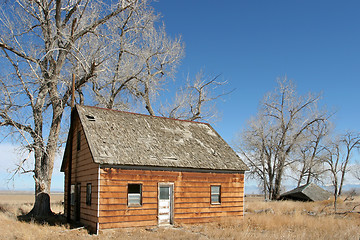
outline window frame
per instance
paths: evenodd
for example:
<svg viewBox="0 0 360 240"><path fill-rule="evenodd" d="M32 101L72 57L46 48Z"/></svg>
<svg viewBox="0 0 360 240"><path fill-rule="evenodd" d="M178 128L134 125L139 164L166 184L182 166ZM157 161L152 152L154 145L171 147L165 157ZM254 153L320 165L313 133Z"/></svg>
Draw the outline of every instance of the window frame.
<svg viewBox="0 0 360 240"><path fill-rule="evenodd" d="M142 197L143 199L142 195L143 189L142 183L128 183L127 186L127 206L130 207L141 207L142 205ZM129 194L139 194L139 203L130 203L129 200ZM139 193L129 193L129 185L139 185L140 191Z"/></svg>
<svg viewBox="0 0 360 240"><path fill-rule="evenodd" d="M92 189L92 185L91 183L87 183L86 188L86 204L87 206L91 206Z"/></svg>
<svg viewBox="0 0 360 240"><path fill-rule="evenodd" d="M214 205L218 205L221 204L221 185L210 185L210 203ZM213 187L218 187L218 193L214 193L213 191ZM213 196L217 196L218 200L219 201L213 201Z"/></svg>

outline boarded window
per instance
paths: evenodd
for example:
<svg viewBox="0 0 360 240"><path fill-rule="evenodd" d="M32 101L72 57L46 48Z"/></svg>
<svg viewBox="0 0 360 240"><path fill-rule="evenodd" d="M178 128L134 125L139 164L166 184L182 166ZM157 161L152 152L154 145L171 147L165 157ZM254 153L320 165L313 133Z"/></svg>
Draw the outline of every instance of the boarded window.
<svg viewBox="0 0 360 240"><path fill-rule="evenodd" d="M220 186L211 186L211 204L220 204L221 194L221 190Z"/></svg>
<svg viewBox="0 0 360 240"><path fill-rule="evenodd" d="M90 207L91 203L91 196L92 190L91 183L89 183L87 184L86 193L86 205L89 205Z"/></svg>
<svg viewBox="0 0 360 240"><path fill-rule="evenodd" d="M70 201L71 205L75 205L75 186L73 183L71 186L70 197Z"/></svg>
<svg viewBox="0 0 360 240"><path fill-rule="evenodd" d="M79 151L81 147L81 131L78 131L77 134L77 151Z"/></svg>
<svg viewBox="0 0 360 240"><path fill-rule="evenodd" d="M141 201L142 185L140 184L128 184L128 206L141 206Z"/></svg>

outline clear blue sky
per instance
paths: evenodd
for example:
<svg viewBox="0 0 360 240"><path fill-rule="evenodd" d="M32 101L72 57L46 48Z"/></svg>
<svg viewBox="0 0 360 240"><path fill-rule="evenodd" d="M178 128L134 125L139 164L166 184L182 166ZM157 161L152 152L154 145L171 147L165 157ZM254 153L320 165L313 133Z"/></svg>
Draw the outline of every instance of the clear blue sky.
<svg viewBox="0 0 360 240"><path fill-rule="evenodd" d="M300 93L304 94L310 91L323 93L322 103L327 105L329 109L338 111L334 120L338 129L350 129L359 130L360 108L360 1L302 0L282 1L253 0L241 1L187 0L177 1L161 0L152 4L154 8L162 14L168 34L175 36L181 35L186 45L186 55L179 70L178 78L184 77L188 71L193 74L203 68L210 74L217 74L221 73L223 78L229 82L229 88L236 88L234 92L218 105L223 119L215 124L215 128L227 141L231 141L235 132L242 128L251 115L255 115L259 102L265 93L274 89L276 85L276 78L286 76L295 82Z"/></svg>
<svg viewBox="0 0 360 240"><path fill-rule="evenodd" d="M182 79L189 73L193 75L203 68L207 74L222 74L222 78L229 82L228 89L237 89L218 104L222 119L213 126L227 142L231 142L234 136L244 125L251 116L256 114L259 102L265 93L274 89L276 85L276 78L286 76L295 82L300 93L315 92L323 92L322 102L337 113L334 119L338 130L350 129L360 131L360 94L360 1L302 0L285 1L251 0L245 1L239 0L225 1L203 0L160 0L152 4L157 12L161 12L168 34L174 37L181 35L186 47L186 55L178 71L177 78ZM63 177L58 172L60 164L58 159L53 181L53 189L63 189ZM33 179L27 178L26 182L20 180L15 184L16 188L33 186ZM10 152L4 152L10 156ZM5 151L6 146L2 145Z"/></svg>

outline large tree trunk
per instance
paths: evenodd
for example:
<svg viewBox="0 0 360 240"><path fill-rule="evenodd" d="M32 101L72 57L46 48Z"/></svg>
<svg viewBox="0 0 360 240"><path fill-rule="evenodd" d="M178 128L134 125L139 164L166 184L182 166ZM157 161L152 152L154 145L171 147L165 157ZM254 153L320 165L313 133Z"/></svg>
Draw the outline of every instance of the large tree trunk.
<svg viewBox="0 0 360 240"><path fill-rule="evenodd" d="M33 217L39 218L53 215L50 205L50 189L51 185L52 167L50 172L48 165L52 166L54 161L46 156L41 159L42 167L40 171L36 171L34 176L35 182L35 202L33 207L31 211L26 215Z"/></svg>
<svg viewBox="0 0 360 240"><path fill-rule="evenodd" d="M37 217L45 217L53 215L53 212L51 211L50 204L50 192L44 191L35 191L37 192L35 195L35 202L33 207L31 211L27 214L28 216ZM37 190L40 186L40 184L36 184L36 185ZM49 183L45 183L49 187L50 189L50 185Z"/></svg>
<svg viewBox="0 0 360 240"><path fill-rule="evenodd" d="M279 199L280 195L281 187L282 178L283 174L283 165L279 166L276 172L276 175L274 183L274 187L273 192L271 198L272 200L276 200Z"/></svg>
<svg viewBox="0 0 360 240"><path fill-rule="evenodd" d="M34 174L35 186L35 202L32 210L28 214L28 216L43 217L54 215L53 214L50 207L50 193L51 181L53 170L54 163L57 147L57 142L59 138L61 118L62 118L64 109L60 103L53 105L53 115L52 122L49 133L48 142L46 148L42 147L38 147L35 151L35 170ZM43 143L40 143L40 146L43 146Z"/></svg>

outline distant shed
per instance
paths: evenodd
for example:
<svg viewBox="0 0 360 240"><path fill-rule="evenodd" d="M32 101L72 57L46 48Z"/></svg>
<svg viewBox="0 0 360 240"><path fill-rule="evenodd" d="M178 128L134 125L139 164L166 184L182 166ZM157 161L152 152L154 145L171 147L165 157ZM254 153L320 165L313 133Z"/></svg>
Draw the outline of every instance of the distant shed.
<svg viewBox="0 0 360 240"><path fill-rule="evenodd" d="M331 193L323 189L317 185L313 183L310 183L296 188L290 191L283 193L280 197L281 200L288 200L307 201L319 201L328 200L330 197Z"/></svg>

